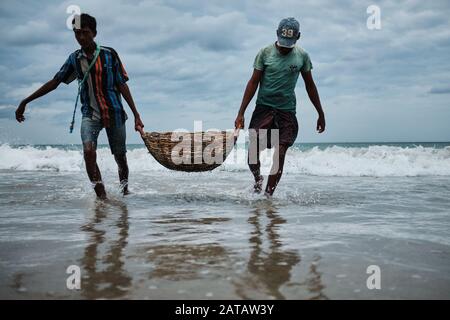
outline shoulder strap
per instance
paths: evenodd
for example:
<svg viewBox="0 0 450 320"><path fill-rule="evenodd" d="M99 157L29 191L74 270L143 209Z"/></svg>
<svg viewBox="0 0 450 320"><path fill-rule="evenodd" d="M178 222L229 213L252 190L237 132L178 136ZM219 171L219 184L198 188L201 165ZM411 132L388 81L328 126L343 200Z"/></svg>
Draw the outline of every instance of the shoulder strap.
<svg viewBox="0 0 450 320"><path fill-rule="evenodd" d="M81 90L81 88L83 84L86 80L89 74L99 55L100 51L100 46L98 43L96 49L93 59L89 65L87 70L84 75L82 80L78 82L78 91L75 103L72 120L70 126L70 133L74 132L73 131L77 106Z"/></svg>
<svg viewBox="0 0 450 320"><path fill-rule="evenodd" d="M100 47L97 43L97 46L94 55L93 59L89 65L87 70L84 75L82 80L79 83L79 88L85 82L88 76L90 71L95 63L99 55L100 51Z"/></svg>

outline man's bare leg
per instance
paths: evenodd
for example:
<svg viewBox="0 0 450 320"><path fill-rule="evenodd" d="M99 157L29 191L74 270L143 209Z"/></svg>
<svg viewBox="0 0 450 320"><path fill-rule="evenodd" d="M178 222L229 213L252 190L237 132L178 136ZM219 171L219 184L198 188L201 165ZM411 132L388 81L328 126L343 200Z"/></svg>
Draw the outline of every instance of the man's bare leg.
<svg viewBox="0 0 450 320"><path fill-rule="evenodd" d="M285 158L288 147L289 146L283 145L279 145L275 150L273 163L271 171L272 175L269 175L267 185L265 191L265 195L270 198L273 194L280 180L282 175ZM275 165L276 167L276 162L278 159L278 170L274 173L273 174L274 168Z"/></svg>
<svg viewBox="0 0 450 320"><path fill-rule="evenodd" d="M260 193L262 191L263 177L260 173L260 153L258 150L256 155L257 159L256 163L251 163L255 161L254 160L253 158L252 160L249 152L248 159L248 163L250 170L252 173L254 177L255 181L254 186L254 190L256 193Z"/></svg>
<svg viewBox="0 0 450 320"><path fill-rule="evenodd" d="M118 167L118 172L120 183L121 190L123 194L124 195L125 195L129 194L128 185L129 167L128 169L126 154L124 153L125 154L114 155L116 163L117 163Z"/></svg>
<svg viewBox="0 0 450 320"><path fill-rule="evenodd" d="M86 168L87 173L90 180L94 184L94 189L98 197L102 199L106 199L106 193L104 185L102 181L101 173L98 166L96 162L96 145L92 142L84 143L83 148L84 157Z"/></svg>

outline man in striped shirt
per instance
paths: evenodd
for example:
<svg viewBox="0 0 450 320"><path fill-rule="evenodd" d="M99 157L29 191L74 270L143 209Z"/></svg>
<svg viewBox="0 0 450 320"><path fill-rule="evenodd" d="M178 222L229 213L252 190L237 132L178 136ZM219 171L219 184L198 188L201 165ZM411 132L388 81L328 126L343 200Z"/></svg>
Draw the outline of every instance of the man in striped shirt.
<svg viewBox="0 0 450 320"><path fill-rule="evenodd" d="M86 72L90 72L80 90L82 119L81 126L81 136L87 173L98 197L106 199L106 193L99 168L96 162L96 151L98 134L105 127L111 151L115 158L118 167L120 183L123 194L128 194L128 168L126 154L126 137L125 122L127 118L121 100L122 95L135 116L135 130L143 134L143 125L127 84L128 76L116 51L111 48L101 46L97 59L93 61L97 45L94 40L96 33L96 21L94 17L83 13L72 21L75 37L81 47L70 55L60 70L53 78L32 94L21 102L16 111L16 118L20 123L25 119L23 115L27 104L32 101L56 89L61 82L68 84L77 78L80 82ZM88 65L93 64L90 70Z"/></svg>

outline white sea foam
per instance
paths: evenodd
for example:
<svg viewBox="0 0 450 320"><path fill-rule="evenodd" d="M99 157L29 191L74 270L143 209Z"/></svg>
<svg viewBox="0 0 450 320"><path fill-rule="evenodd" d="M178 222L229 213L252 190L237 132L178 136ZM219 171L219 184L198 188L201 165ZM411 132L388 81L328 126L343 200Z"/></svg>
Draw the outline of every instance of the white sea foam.
<svg viewBox="0 0 450 320"><path fill-rule="evenodd" d="M353 147L331 146L321 150L317 147L306 150L292 149L288 151L285 168L290 173L323 176L413 176L438 175L445 176L450 175L450 147L438 148L418 146L408 148L393 146L377 145L379 146ZM66 150L62 148L54 147L37 148L33 146L15 147L4 144L0 146L0 170L36 171L85 171L82 153L80 150ZM158 164L145 148L136 148L128 151L128 160L131 171L163 171L168 170ZM247 157L246 150L238 149L230 154L225 163L217 170L226 171L243 171L248 170L246 162ZM116 171L117 167L108 148L103 147L98 150L98 161L102 171ZM268 153L262 156L262 163L268 167L272 155Z"/></svg>
<svg viewBox="0 0 450 320"><path fill-rule="evenodd" d="M320 151L317 147L303 152L295 150L287 158L287 168L295 172L311 175L328 176L411 176L434 175L450 175L450 147L440 148L441 149L420 146L409 148L379 145L360 148L348 148L333 146Z"/></svg>
<svg viewBox="0 0 450 320"><path fill-rule="evenodd" d="M433 176L440 175L445 176L450 175L450 147L436 148L419 146L408 148L392 146L378 145L379 146L353 147L332 146L322 149L315 147L304 151L294 148L288 151L286 158L285 171L292 173L320 176L422 176L429 175ZM247 156L244 150L239 150L236 155L232 153L221 168L225 170L248 170L245 162ZM263 154L261 161L262 166L269 170L272 153Z"/></svg>

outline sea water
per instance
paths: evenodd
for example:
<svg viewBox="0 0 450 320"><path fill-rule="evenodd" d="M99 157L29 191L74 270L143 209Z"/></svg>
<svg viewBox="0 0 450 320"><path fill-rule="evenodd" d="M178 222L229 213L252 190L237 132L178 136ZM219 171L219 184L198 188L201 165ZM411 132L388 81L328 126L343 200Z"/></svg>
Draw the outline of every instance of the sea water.
<svg viewBox="0 0 450 320"><path fill-rule="evenodd" d="M239 299L311 299L450 298L450 143L362 143L358 144L297 144L288 151L283 176L272 200L252 192L252 177L246 165L246 149L241 145L231 153L224 164L211 172L189 173L170 171L158 164L142 145L129 145L127 154L130 171L130 196L120 196L116 165L107 145L98 147L98 161L110 198L106 201L97 201L85 172L81 145L20 146L0 145L0 298L48 298ZM69 265L80 269L80 290L71 290L67 285ZM370 266L378 266L379 289L370 287L368 279L372 276ZM264 173L270 168L271 152L263 154Z"/></svg>

